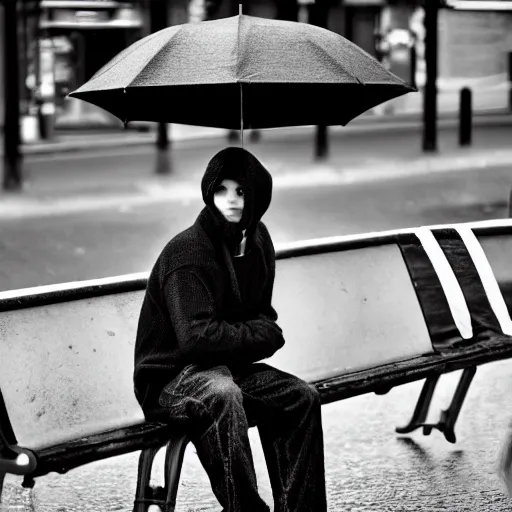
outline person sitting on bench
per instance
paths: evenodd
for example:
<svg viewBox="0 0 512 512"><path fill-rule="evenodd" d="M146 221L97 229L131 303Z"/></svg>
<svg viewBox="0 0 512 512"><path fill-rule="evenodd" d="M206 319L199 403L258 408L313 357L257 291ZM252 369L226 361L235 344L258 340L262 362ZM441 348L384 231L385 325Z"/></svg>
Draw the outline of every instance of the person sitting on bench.
<svg viewBox="0 0 512 512"><path fill-rule="evenodd" d="M205 205L193 225L173 238L163 249L150 274L139 320L135 350L134 389L147 419L185 420L188 435L208 476L215 496L226 512L269 511L268 507L259 495L248 435L248 426L257 425L273 491L275 512L322 512L327 510L325 482L323 436L319 394L313 386L298 378L259 361L270 357L284 345L283 333L276 322L277 314L271 304L275 272L275 251L267 228L260 220L270 205L272 193L272 177L255 156L241 147L229 147L217 153L210 161L200 184Z"/></svg>

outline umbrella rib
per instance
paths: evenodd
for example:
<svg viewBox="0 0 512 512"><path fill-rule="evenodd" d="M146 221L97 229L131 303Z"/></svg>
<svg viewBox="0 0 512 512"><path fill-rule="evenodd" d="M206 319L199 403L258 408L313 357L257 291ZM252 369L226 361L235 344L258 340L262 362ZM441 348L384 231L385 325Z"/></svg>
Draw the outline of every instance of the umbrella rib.
<svg viewBox="0 0 512 512"><path fill-rule="evenodd" d="M310 43L323 52L323 53L329 60L335 64L335 66L339 66L339 64L337 60L319 44L312 40L309 40ZM353 71L344 67L343 66L343 71L345 72L360 85L361 85L365 86L366 84L362 81L355 75Z"/></svg>
<svg viewBox="0 0 512 512"><path fill-rule="evenodd" d="M170 38L166 40L160 49L145 63L143 67L129 83L124 87L129 87L140 75L162 52L165 48L183 29L186 24L185 24L175 26L179 27ZM162 29L165 30L167 29Z"/></svg>

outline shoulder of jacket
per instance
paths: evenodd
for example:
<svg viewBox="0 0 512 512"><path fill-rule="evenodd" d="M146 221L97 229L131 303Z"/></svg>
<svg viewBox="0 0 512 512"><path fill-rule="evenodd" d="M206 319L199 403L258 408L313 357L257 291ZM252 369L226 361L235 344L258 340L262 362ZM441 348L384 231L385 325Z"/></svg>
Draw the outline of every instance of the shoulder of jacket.
<svg viewBox="0 0 512 512"><path fill-rule="evenodd" d="M173 237L166 245L159 255L157 262L162 276L168 274L181 268L194 268L208 267L210 263L214 259L214 248L211 242L197 226L193 225Z"/></svg>
<svg viewBox="0 0 512 512"><path fill-rule="evenodd" d="M265 224L261 221L260 220L258 224L256 227L255 234L257 238L263 246L268 246L273 248L274 247L272 238Z"/></svg>
<svg viewBox="0 0 512 512"><path fill-rule="evenodd" d="M183 251L192 252L201 252L208 251L209 249L213 250L213 246L208 238L202 229L196 225L192 225L192 226L184 230L177 234L167 243L162 252L162 254L175 256L173 255L177 252Z"/></svg>
<svg viewBox="0 0 512 512"><path fill-rule="evenodd" d="M267 227L262 221L259 221L256 227L256 232L259 233L266 238L272 239L271 238L271 237Z"/></svg>

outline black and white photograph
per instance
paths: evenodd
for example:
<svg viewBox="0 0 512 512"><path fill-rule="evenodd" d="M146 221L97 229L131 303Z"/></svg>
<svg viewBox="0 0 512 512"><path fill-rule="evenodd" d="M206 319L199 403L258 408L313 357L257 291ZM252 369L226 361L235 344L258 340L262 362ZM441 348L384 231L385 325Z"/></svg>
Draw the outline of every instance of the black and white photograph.
<svg viewBox="0 0 512 512"><path fill-rule="evenodd" d="M509 512L512 506L512 0L0 0L0 512Z"/></svg>

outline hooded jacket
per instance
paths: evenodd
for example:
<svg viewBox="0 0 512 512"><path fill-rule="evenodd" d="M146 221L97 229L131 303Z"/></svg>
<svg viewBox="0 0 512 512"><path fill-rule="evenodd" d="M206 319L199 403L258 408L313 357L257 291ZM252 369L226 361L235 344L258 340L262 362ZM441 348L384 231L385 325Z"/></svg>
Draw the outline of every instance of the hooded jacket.
<svg viewBox="0 0 512 512"><path fill-rule="evenodd" d="M139 318L135 348L134 386L136 396L146 416L150 417L159 409L158 399L162 390L186 365L194 364L209 368L221 364L233 367L250 364L269 357L284 345L282 331L276 323L277 315L271 304L275 272L275 253L272 241L267 229L260 219L269 207L272 193L272 180L270 174L252 154L240 147L223 149L211 159L202 180L201 187L205 206L192 226L177 235L164 247L150 274ZM240 223L229 223L215 207L213 201L214 192L223 179L233 179L240 183L244 191L244 209ZM233 253L242 239L244 229L247 238L245 256L233 259Z"/></svg>

